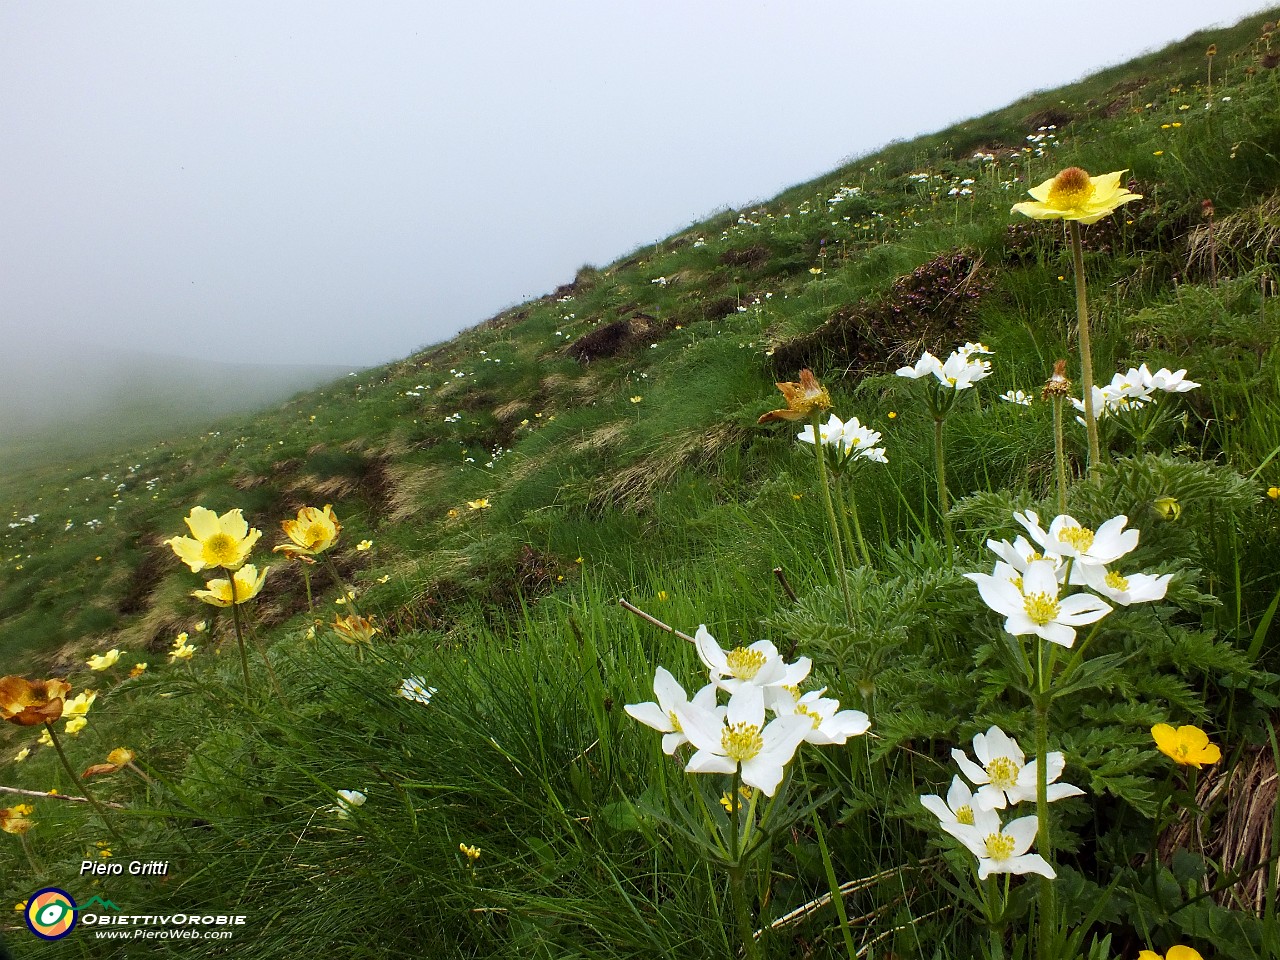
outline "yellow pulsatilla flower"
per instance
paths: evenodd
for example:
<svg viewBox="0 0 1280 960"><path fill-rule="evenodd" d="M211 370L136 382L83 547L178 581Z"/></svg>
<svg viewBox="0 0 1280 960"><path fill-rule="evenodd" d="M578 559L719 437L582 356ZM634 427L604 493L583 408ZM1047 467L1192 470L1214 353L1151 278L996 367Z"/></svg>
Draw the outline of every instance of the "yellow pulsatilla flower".
<svg viewBox="0 0 1280 960"><path fill-rule="evenodd" d="M30 747L23 747L14 757L14 762L23 762L30 755L31 751Z"/></svg>
<svg viewBox="0 0 1280 960"><path fill-rule="evenodd" d="M467 506L473 510L478 510L487 509L491 506L489 500L486 498L482 498L475 500L467 501Z"/></svg>
<svg viewBox="0 0 1280 960"><path fill-rule="evenodd" d="M230 607L233 602L237 605L247 602L257 596L263 586L269 567L264 568L260 573L254 564L245 564L235 571L231 579L220 578L208 581L204 590L193 591L191 595L209 604L219 607ZM234 602L232 591L234 581Z"/></svg>
<svg viewBox="0 0 1280 960"><path fill-rule="evenodd" d="M358 552L362 552L370 550L373 546L373 541L365 539L358 543L356 548Z"/></svg>
<svg viewBox="0 0 1280 960"><path fill-rule="evenodd" d="M273 548L277 552L283 552L290 556L308 557L323 553L335 544L342 527L332 510L332 506L327 504L322 508L306 506L299 509L296 519L281 521L281 527L291 542Z"/></svg>
<svg viewBox="0 0 1280 960"><path fill-rule="evenodd" d="M83 716L76 716L66 720L64 732L69 735L77 735L87 724L87 718Z"/></svg>
<svg viewBox="0 0 1280 960"><path fill-rule="evenodd" d="M1202 954L1190 947L1179 945L1170 948L1167 954L1163 957L1151 950L1143 950L1139 953L1138 960L1203 960Z"/></svg>
<svg viewBox="0 0 1280 960"><path fill-rule="evenodd" d="M233 509L222 515L197 505L184 520L194 537L174 537L164 541L193 572L199 572L205 568L218 567L229 570L236 570L244 564L262 531L249 528L240 509Z"/></svg>
<svg viewBox="0 0 1280 960"><path fill-rule="evenodd" d="M65 698L72 688L66 680L54 679L33 682L17 676L0 677L0 719L17 725L30 726L56 721L64 714Z"/></svg>
<svg viewBox="0 0 1280 960"><path fill-rule="evenodd" d="M34 811L34 807L26 804L19 804L14 807L0 809L0 831L16 835L24 834L37 824L28 818Z"/></svg>
<svg viewBox="0 0 1280 960"><path fill-rule="evenodd" d="M459 843L459 849L466 857L469 864L473 863L479 859L481 855L481 849L473 845L470 846L464 843Z"/></svg>
<svg viewBox="0 0 1280 960"><path fill-rule="evenodd" d="M1221 758L1221 749L1216 745L1211 743L1206 733L1195 725L1184 725L1176 729L1167 724L1157 724L1151 728L1151 733L1158 749L1179 764L1193 766L1200 769L1202 764L1210 764L1218 762Z"/></svg>
<svg viewBox="0 0 1280 960"><path fill-rule="evenodd" d="M1161 497L1153 501L1153 506L1159 515L1165 519L1171 521L1179 519L1181 515L1182 509L1180 504L1175 497Z"/></svg>
<svg viewBox="0 0 1280 960"><path fill-rule="evenodd" d="M345 617L337 616L331 626L347 644L369 643L375 635L382 631L373 624L371 619L355 615Z"/></svg>
<svg viewBox="0 0 1280 960"><path fill-rule="evenodd" d="M777 382L776 386L782 392L787 408L767 412L758 419L758 424L779 420L795 421L808 419L815 410L827 410L832 405L828 391L817 380L810 369L806 368L799 371L800 382Z"/></svg>
<svg viewBox="0 0 1280 960"><path fill-rule="evenodd" d="M1080 167L1069 167L1054 177L1027 191L1035 200L1016 203L1010 210L1035 219L1057 219L1074 220L1084 224L1093 224L1123 204L1143 197L1120 186L1120 178L1125 170L1092 177Z"/></svg>
<svg viewBox="0 0 1280 960"><path fill-rule="evenodd" d="M93 776L110 774L116 772L131 763L135 756L134 752L126 748L122 747L113 750L108 754L107 762L90 766L81 775L82 779Z"/></svg>
<svg viewBox="0 0 1280 960"><path fill-rule="evenodd" d="M148 662L137 662L130 671L129 678L135 678L142 675L147 670L148 666Z"/></svg>
<svg viewBox="0 0 1280 960"><path fill-rule="evenodd" d="M114 665L119 659L121 655L121 651L117 649L113 649L102 655L92 655L86 662L90 669L96 671L103 671Z"/></svg>

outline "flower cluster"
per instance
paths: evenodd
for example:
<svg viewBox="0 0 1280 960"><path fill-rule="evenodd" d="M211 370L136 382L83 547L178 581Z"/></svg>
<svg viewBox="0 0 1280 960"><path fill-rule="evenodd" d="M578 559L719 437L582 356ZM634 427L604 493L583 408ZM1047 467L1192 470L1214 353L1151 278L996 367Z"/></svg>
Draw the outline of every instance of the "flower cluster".
<svg viewBox="0 0 1280 960"><path fill-rule="evenodd" d="M1162 368L1152 373L1144 362L1137 368L1131 368L1124 373L1116 373L1109 384L1093 387L1093 404L1096 415L1100 417L1123 413L1138 409L1154 401L1157 392L1170 393L1185 393L1200 387L1199 383L1185 379L1186 369L1171 371L1167 368ZM1072 397L1072 403L1079 412L1084 413L1084 403L1082 399Z"/></svg>
<svg viewBox="0 0 1280 960"><path fill-rule="evenodd" d="M1025 816L1003 824L998 811L1025 801L1035 801L1039 761L1033 759L1029 764L1016 741L994 725L986 732L975 735L973 745L976 763L962 750L953 749L952 756L963 774L977 789L976 793L959 775L954 776L946 800L937 795L921 796L921 803L937 817L943 830L958 840L978 858L978 877L983 880L992 873L1038 873L1050 879L1056 877L1052 867L1041 855L1028 853L1035 839L1038 827L1036 816ZM1047 798L1049 802L1083 794L1082 790L1070 784L1057 782L1065 766L1063 753L1051 752L1046 759Z"/></svg>
<svg viewBox="0 0 1280 960"><path fill-rule="evenodd" d="M246 562L254 546L261 535L261 531L249 528L240 509L233 509L222 515L201 506L193 507L185 521L193 537L174 537L164 541L194 573L209 568L220 568L231 572L231 577L209 580L204 590L193 591L192 595L213 606L228 607L241 604L256 596L262 588L269 567L259 572L255 566Z"/></svg>
<svg viewBox="0 0 1280 960"><path fill-rule="evenodd" d="M926 378L932 374L943 388L950 388L955 391L967 389L990 374L991 362L981 358L992 353L983 344L969 342L952 352L944 362L940 360L928 351L924 352L914 365L901 367L896 372L898 376L913 379Z"/></svg>
<svg viewBox="0 0 1280 960"><path fill-rule="evenodd" d="M667 669L658 667L653 685L657 702L626 705L625 710L633 718L663 733L663 750L670 756L686 742L696 749L684 768L690 773L740 773L743 783L772 797L801 742L819 745L840 744L870 728L868 716L857 710L839 710L839 701L823 696L826 688L801 694L798 686L808 677L812 664L806 656L788 664L771 641L764 640L725 651L702 625L694 637L698 654L709 673L709 681L691 699ZM717 703L721 690L729 695L726 705ZM766 722L766 710L774 715Z"/></svg>
<svg viewBox="0 0 1280 960"><path fill-rule="evenodd" d="M1124 574L1108 567L1137 546L1139 531L1126 528L1127 516L1112 517L1094 531L1068 515L1059 515L1044 530L1035 511L1013 514L1035 543L1020 535L1013 541L988 541L988 546L999 558L991 574L969 573L964 575L976 584L985 604L1006 617L1005 630L1014 636L1034 635L1068 648L1075 643L1076 627L1097 622L1114 609L1101 598L1123 605L1159 600L1164 597L1172 575ZM1085 586L1094 593L1061 594L1067 586Z"/></svg>
<svg viewBox="0 0 1280 960"><path fill-rule="evenodd" d="M881 433L861 424L856 416L842 422L836 415L831 414L827 423L819 426L817 432L824 449L832 455L834 468L842 469L864 460L880 463L888 463L884 448L878 446L882 437ZM814 427L810 425L796 435L799 440L811 444L815 444Z"/></svg>

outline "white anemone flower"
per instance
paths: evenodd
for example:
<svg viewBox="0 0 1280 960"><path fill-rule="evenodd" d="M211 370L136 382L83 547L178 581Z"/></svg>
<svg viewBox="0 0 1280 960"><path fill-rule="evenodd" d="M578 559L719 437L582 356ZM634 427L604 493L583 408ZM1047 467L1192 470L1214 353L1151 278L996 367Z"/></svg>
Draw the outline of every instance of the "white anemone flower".
<svg viewBox="0 0 1280 960"><path fill-rule="evenodd" d="M939 819L940 826L950 834L952 827L958 825L971 826L975 825L975 798L970 788L959 775L954 775L945 800L937 795L922 795L920 799L922 804Z"/></svg>
<svg viewBox="0 0 1280 960"><path fill-rule="evenodd" d="M656 672L653 687L657 702L624 705L624 709L629 716L646 725L663 733L662 748L667 755L673 755L677 748L688 741L675 712L678 707L686 706L691 702L683 688L665 668L659 666ZM716 685L708 684L696 693L692 702L702 708L723 715L724 707L716 707Z"/></svg>
<svg viewBox="0 0 1280 960"><path fill-rule="evenodd" d="M992 874L1001 873L1021 874L1034 873L1053 879L1057 876L1051 865L1041 855L1028 853L1038 830L1037 819L1034 815L1017 819L1002 826L998 814L992 810L974 810L975 822L972 826L956 824L949 832L978 858L978 878L983 881Z"/></svg>
<svg viewBox="0 0 1280 960"><path fill-rule="evenodd" d="M810 719L802 715L776 717L765 725L764 692L762 688L744 683L730 698L725 714L721 715L692 703L674 710L689 741L698 749L685 767L686 772L732 774L740 769L743 782L762 791L766 796L773 796L796 750L812 727Z"/></svg>
<svg viewBox="0 0 1280 960"><path fill-rule="evenodd" d="M1032 397L1021 390L1009 390L1003 394L999 395L999 399L1018 405L1029 406L1032 404Z"/></svg>
<svg viewBox="0 0 1280 960"><path fill-rule="evenodd" d="M397 693L398 696L408 701L425 705L429 704L432 696L437 692L437 688L426 685L425 677L416 677L403 678L401 686Z"/></svg>
<svg viewBox="0 0 1280 960"><path fill-rule="evenodd" d="M1075 565L1108 565L1136 548L1139 538L1139 531L1135 529L1125 530L1127 516L1119 515L1104 522L1096 531L1084 526L1067 514L1056 516L1047 531L1040 527L1038 514L1029 510L1024 513L1014 513L1014 519L1019 522L1046 555L1050 554L1073 560ZM1072 583L1079 583L1073 570Z"/></svg>
<svg viewBox="0 0 1280 960"><path fill-rule="evenodd" d="M1153 575L1137 573L1126 576L1101 566L1087 565L1080 568L1085 583L1090 589L1116 603L1125 606L1135 603L1149 602L1163 599L1173 574Z"/></svg>
<svg viewBox="0 0 1280 960"><path fill-rule="evenodd" d="M360 791L352 790L338 790L338 803L326 808L326 812L334 813L339 819L348 819L354 809L363 805L366 800L366 795Z"/></svg>
<svg viewBox="0 0 1280 960"><path fill-rule="evenodd" d="M1049 560L1036 560L1028 564L1018 583L998 566L997 570L1004 576L970 573L964 575L977 585L983 600L990 608L1006 617L1005 630L1015 636L1034 634L1044 639L1068 648L1074 644L1076 633L1075 627L1094 623L1110 613L1112 608L1097 597L1082 592L1059 599L1060 586L1056 564Z"/></svg>
<svg viewBox="0 0 1280 960"><path fill-rule="evenodd" d="M824 445L839 446L845 425L835 414L831 414L827 423L819 425L818 434L819 440ZM809 424L797 435L797 439L803 442L811 444L815 442L813 425Z"/></svg>
<svg viewBox="0 0 1280 960"><path fill-rule="evenodd" d="M1029 764L1016 741L997 726L991 726L986 733L975 734L973 747L978 763L974 763L963 750L953 747L952 756L963 774L979 789L973 798L976 809L1003 809L1007 806L1025 801L1036 801L1038 760L1033 759ZM1081 789L1070 784L1056 782L1065 768L1064 754L1054 751L1047 755L1046 776L1048 785L1047 802L1084 794Z"/></svg>
<svg viewBox="0 0 1280 960"><path fill-rule="evenodd" d="M1146 373L1146 382L1152 389L1168 392L1184 393L1199 387L1199 383L1185 379L1186 369L1171 371L1167 368L1162 368L1153 373ZM1146 365L1142 364L1141 370L1146 372Z"/></svg>
<svg viewBox="0 0 1280 960"><path fill-rule="evenodd" d="M976 383L990 374L991 363L987 361L971 359L970 355L956 351L951 354L943 364L941 372L937 376L942 383L958 391L970 388Z"/></svg>
<svg viewBox="0 0 1280 960"><path fill-rule="evenodd" d="M914 379L918 379L932 374L939 379L943 379L942 374L943 364L938 358L932 355L929 351L925 351L914 366L904 366L895 371L898 376Z"/></svg>
<svg viewBox="0 0 1280 960"><path fill-rule="evenodd" d="M789 690L772 699L770 705L777 716L804 716L810 720L812 729L806 731L803 740L818 746L843 745L852 736L865 734L871 725L868 715L861 711L851 709L841 710L838 699L823 697L824 689L806 693L797 698Z"/></svg>
<svg viewBox="0 0 1280 960"><path fill-rule="evenodd" d="M710 671L712 683L732 694L743 686L771 687L798 686L807 677L812 665L809 657L803 657L791 664L786 663L774 644L768 640L759 640L747 647L737 647L727 651L723 650L709 633L704 625L700 625L695 635L695 646L700 658Z"/></svg>

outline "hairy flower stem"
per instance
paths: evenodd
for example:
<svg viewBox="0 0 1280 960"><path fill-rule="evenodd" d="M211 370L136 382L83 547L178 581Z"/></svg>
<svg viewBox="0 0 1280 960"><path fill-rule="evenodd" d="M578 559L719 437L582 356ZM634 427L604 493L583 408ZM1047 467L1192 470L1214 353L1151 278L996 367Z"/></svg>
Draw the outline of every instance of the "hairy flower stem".
<svg viewBox="0 0 1280 960"><path fill-rule="evenodd" d="M1052 662L1045 664L1045 639L1037 638L1038 687L1035 699L1037 780L1036 785L1037 820L1037 846L1040 854L1052 867L1052 849L1049 828L1049 817L1047 791L1048 745L1048 716L1052 698L1050 690ZM1049 954L1051 944L1057 941L1054 929L1055 915L1053 881L1045 877L1040 877L1039 916L1037 936L1037 954L1040 960L1052 960Z"/></svg>
<svg viewBox="0 0 1280 960"><path fill-rule="evenodd" d="M119 843L124 844L125 840L117 831L107 815L105 810L89 790L87 783L78 778L68 759L51 722L46 721L46 727L63 766L70 778L73 785L78 786L85 798L94 808L111 834Z"/></svg>
<svg viewBox="0 0 1280 960"><path fill-rule="evenodd" d="M307 568L307 564L303 563L302 569L309 613L314 610L314 605L309 573Z"/></svg>
<svg viewBox="0 0 1280 960"><path fill-rule="evenodd" d="M811 421L817 465L819 487L821 489L831 531L838 577L841 587L847 622L852 624L853 620L852 604L847 581L847 573L840 529L834 508L827 474L819 421L820 410L815 409L811 416Z"/></svg>
<svg viewBox="0 0 1280 960"><path fill-rule="evenodd" d="M749 908L747 887L748 863L744 855L740 822L741 800L741 767L734 770L730 796L730 855L731 865L729 869L730 895L744 955L749 960L759 960L760 955Z"/></svg>
<svg viewBox="0 0 1280 960"><path fill-rule="evenodd" d="M231 595L231 609L234 628L236 634L237 642L247 696L251 686L251 681L243 632L240 620L238 606L236 599L236 584L234 574L229 574L228 578Z"/></svg>
<svg viewBox="0 0 1280 960"><path fill-rule="evenodd" d="M1073 220L1068 222L1072 248L1076 291L1078 331L1082 370L1081 381L1083 392L1084 413L1089 453L1089 469L1092 474L1100 464L1101 457L1096 414L1093 395L1094 379L1087 303L1086 280L1084 270L1081 233L1078 221Z"/></svg>
<svg viewBox="0 0 1280 960"><path fill-rule="evenodd" d="M1061 395L1052 398L1055 452L1055 470L1057 478L1059 509L1059 514L1065 514L1067 510L1067 483L1062 411L1064 399Z"/></svg>
<svg viewBox="0 0 1280 960"><path fill-rule="evenodd" d="M943 527L944 538L947 546L949 558L954 554L954 542L949 515L949 500L946 481L945 455L943 439L943 430L944 416L934 415L934 447L936 467L939 509Z"/></svg>

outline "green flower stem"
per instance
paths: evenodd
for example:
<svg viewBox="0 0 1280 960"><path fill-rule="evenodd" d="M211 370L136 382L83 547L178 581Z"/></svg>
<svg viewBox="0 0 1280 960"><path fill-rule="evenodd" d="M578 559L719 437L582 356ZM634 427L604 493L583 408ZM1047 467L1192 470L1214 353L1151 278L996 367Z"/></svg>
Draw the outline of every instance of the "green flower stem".
<svg viewBox="0 0 1280 960"><path fill-rule="evenodd" d="M944 415L934 414L934 447L936 467L939 509L942 521L944 537L948 550L949 557L954 553L954 542L949 515L949 499L947 491L943 429Z"/></svg>
<svg viewBox="0 0 1280 960"><path fill-rule="evenodd" d="M236 585L234 572L228 571L228 580L230 587L232 616L247 695L251 687L251 681L246 650L236 597Z"/></svg>
<svg viewBox="0 0 1280 960"><path fill-rule="evenodd" d="M328 569L336 583L342 591L347 604L356 616L363 616L358 605L352 596L354 591L350 589L342 578L335 564L328 552L322 554Z"/></svg>
<svg viewBox="0 0 1280 960"><path fill-rule="evenodd" d="M986 905L990 944L989 957L993 960L1004 960L1004 924L1001 919L1004 913L1004 904L999 888L999 877L995 874L990 874L983 883L984 899ZM999 907L997 912L997 903Z"/></svg>
<svg viewBox="0 0 1280 960"><path fill-rule="evenodd" d="M1092 391L1094 386L1092 356L1087 304L1086 281L1083 262L1081 231L1078 221L1073 220L1068 222L1072 247L1077 304L1078 331L1082 369L1081 382L1083 390L1084 414L1089 452L1089 469L1092 474L1101 462L1101 457L1096 414L1094 408Z"/></svg>
<svg viewBox="0 0 1280 960"><path fill-rule="evenodd" d="M1055 395L1052 400L1054 433L1055 468L1058 488L1059 514L1067 513L1067 483L1063 425L1063 409L1064 398L1060 395Z"/></svg>
<svg viewBox="0 0 1280 960"><path fill-rule="evenodd" d="M124 844L125 840L117 831L106 813L105 809L92 794L87 784L78 778L68 759L51 722L46 721L46 727L64 768L71 780L72 785L78 787L86 799L94 808L111 834L119 843Z"/></svg>
<svg viewBox="0 0 1280 960"><path fill-rule="evenodd" d="M853 532L856 537L857 546L865 565L869 567L873 564L861 529L854 487L850 486L848 497L849 505L845 511L845 498L842 492L842 478L836 474L835 481L837 497L841 505L840 518L844 527L844 531L850 554L854 553L853 539L849 535L848 523L846 519L846 513L852 517L853 525Z"/></svg>
<svg viewBox="0 0 1280 960"><path fill-rule="evenodd" d="M308 565L305 561L302 565L302 569L309 613L314 612L314 603L309 574Z"/></svg>
<svg viewBox="0 0 1280 960"><path fill-rule="evenodd" d="M819 485L822 493L832 535L838 577L841 587L847 622L851 624L853 620L852 604L847 581L847 574L841 535L832 500L830 487L828 481L819 421L820 411L814 409L810 421L812 426Z"/></svg>

